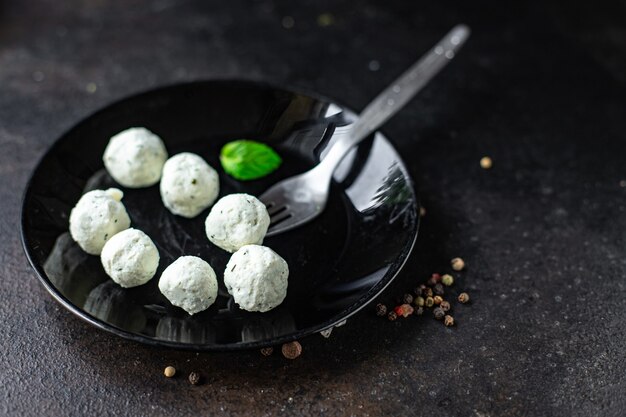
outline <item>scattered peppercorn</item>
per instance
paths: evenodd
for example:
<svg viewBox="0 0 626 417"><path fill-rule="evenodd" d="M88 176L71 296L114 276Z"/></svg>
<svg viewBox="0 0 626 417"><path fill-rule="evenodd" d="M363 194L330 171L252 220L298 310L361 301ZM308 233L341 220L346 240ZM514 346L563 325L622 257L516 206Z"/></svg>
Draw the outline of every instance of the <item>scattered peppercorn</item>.
<svg viewBox="0 0 626 417"><path fill-rule="evenodd" d="M284 357L288 359L294 359L300 356L302 352L302 348L301 344L297 341L293 341L288 343L283 344L281 350Z"/></svg>
<svg viewBox="0 0 626 417"><path fill-rule="evenodd" d="M448 312L450 310L451 306L449 302L444 300L440 303L440 307L444 312Z"/></svg>
<svg viewBox="0 0 626 417"><path fill-rule="evenodd" d="M446 286L450 286L453 285L454 281L454 279L451 275L447 274L446 274L442 276L442 284Z"/></svg>
<svg viewBox="0 0 626 417"><path fill-rule="evenodd" d="M437 283L434 287L433 290L434 294L441 296L444 295L445 292L444 287L441 283Z"/></svg>
<svg viewBox="0 0 626 417"><path fill-rule="evenodd" d="M199 373L195 372L191 372L188 377L189 381L192 385L197 385L200 383L201 379L201 377Z"/></svg>
<svg viewBox="0 0 626 417"><path fill-rule="evenodd" d="M453 258L451 261L451 265L452 269L456 271L460 271L464 269L465 265L465 264L462 258L456 257L458 258Z"/></svg>
<svg viewBox="0 0 626 417"><path fill-rule="evenodd" d="M420 296L419 296L415 298L414 303L416 306L420 307L424 306L424 302L425 302L424 298Z"/></svg>
<svg viewBox="0 0 626 417"><path fill-rule="evenodd" d="M433 292L432 288L428 287L427 287L424 293L425 296L427 297L431 297L433 296Z"/></svg>
<svg viewBox="0 0 626 417"><path fill-rule="evenodd" d="M438 307L437 307L433 309L433 314L435 319L440 320L444 318L445 314L445 313L442 308Z"/></svg>
<svg viewBox="0 0 626 417"><path fill-rule="evenodd" d="M440 274L435 273L434 272L428 280L427 283L429 286L433 286L440 282L441 278Z"/></svg>
<svg viewBox="0 0 626 417"><path fill-rule="evenodd" d="M463 304L468 303L470 299L469 295L466 292L462 292L458 297L458 301Z"/></svg>
<svg viewBox="0 0 626 417"><path fill-rule="evenodd" d="M395 311L390 311L387 316L388 320L391 321L395 321L397 318L398 317Z"/></svg>
<svg viewBox="0 0 626 417"><path fill-rule="evenodd" d="M414 314L418 316L424 315L423 314L424 312L424 308L420 306L421 307L419 307L415 309L414 310Z"/></svg>
<svg viewBox="0 0 626 417"><path fill-rule="evenodd" d="M403 302L406 304L411 304L413 301L413 296L411 294L405 293L403 297Z"/></svg>
<svg viewBox="0 0 626 417"><path fill-rule="evenodd" d="M266 348L262 348L260 351L263 356L269 356L273 354L273 347L264 347Z"/></svg>
<svg viewBox="0 0 626 417"><path fill-rule="evenodd" d="M415 287L413 290L413 294L417 297L421 296L423 295L423 291L420 285L419 287Z"/></svg>
<svg viewBox="0 0 626 417"><path fill-rule="evenodd" d="M436 295L433 299L435 305L440 305L443 300L442 296Z"/></svg>
<svg viewBox="0 0 626 417"><path fill-rule="evenodd" d="M485 169L489 169L492 167L493 163L491 158L487 156L485 156L480 159L480 164L481 168Z"/></svg>
<svg viewBox="0 0 626 417"><path fill-rule="evenodd" d="M409 315L413 313L413 306L412 308L410 304L401 304L403 305L399 305L394 308L394 311L398 317L401 316L405 318L409 316Z"/></svg>
<svg viewBox="0 0 626 417"><path fill-rule="evenodd" d="M176 372L176 369L172 366L168 366L164 369L164 373L165 377L170 378L174 376Z"/></svg>
<svg viewBox="0 0 626 417"><path fill-rule="evenodd" d="M450 315L445 315L444 320L444 322L445 326L449 327L454 325L454 318Z"/></svg>
<svg viewBox="0 0 626 417"><path fill-rule="evenodd" d="M428 308L432 307L434 303L434 299L431 297L427 297L425 300L425 306Z"/></svg>
<svg viewBox="0 0 626 417"><path fill-rule="evenodd" d="M376 306L376 312L377 316L384 317L387 313L387 309L386 305L382 304L383 303L378 303Z"/></svg>

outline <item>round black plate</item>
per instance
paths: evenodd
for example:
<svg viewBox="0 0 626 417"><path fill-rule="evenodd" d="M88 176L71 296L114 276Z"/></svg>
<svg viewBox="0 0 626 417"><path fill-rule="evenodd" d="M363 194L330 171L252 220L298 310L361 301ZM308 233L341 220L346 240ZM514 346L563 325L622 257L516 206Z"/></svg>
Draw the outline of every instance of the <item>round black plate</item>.
<svg viewBox="0 0 626 417"><path fill-rule="evenodd" d="M364 306L390 283L407 258L416 238L418 227L417 200L404 164L387 140L379 133L364 142L346 158L336 172L328 207L321 216L303 227L268 239L264 242L287 260L290 270L288 294L282 305L267 313L250 313L240 310L226 292L221 280L229 254L209 243L203 230L206 212L190 220L171 215L161 203L158 186L136 190L126 189L116 184L104 170L101 158L109 138L122 129L143 125L162 137L171 155L183 151L197 152L221 173L221 196L235 191L258 195L276 181L309 169L317 162L332 138L333 130L349 123L354 114L339 105L318 97L248 81L206 81L166 87L134 96L111 105L84 120L59 139L44 156L35 170L25 192L22 216L22 237L27 256L47 290L68 309L91 324L126 338L154 345L199 350L224 350L272 345L295 339L336 325ZM158 274L147 284L131 289L120 288L106 276L98 257L87 255L73 242L68 232L68 213L85 191L114 186L121 188L133 227L143 230L155 241L161 256ZM158 278L165 267L182 255L200 256L213 266L221 283L218 301L208 310L190 317L182 310L171 305L158 291ZM269 143L283 156L284 164L271 176L252 182L239 182L223 174L217 157L223 143L239 138L249 138Z"/></svg>

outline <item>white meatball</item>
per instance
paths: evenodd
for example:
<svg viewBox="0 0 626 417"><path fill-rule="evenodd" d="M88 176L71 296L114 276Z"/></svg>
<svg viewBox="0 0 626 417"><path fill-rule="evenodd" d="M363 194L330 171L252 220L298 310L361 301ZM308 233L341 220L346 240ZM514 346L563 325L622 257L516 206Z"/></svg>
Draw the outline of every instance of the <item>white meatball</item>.
<svg viewBox="0 0 626 417"><path fill-rule="evenodd" d="M70 213L70 233L72 237L85 252L94 255L100 255L104 244L117 233L130 227L130 219L122 202L123 193L119 189L112 188L105 190L93 190L83 195Z"/></svg>
<svg viewBox="0 0 626 417"><path fill-rule="evenodd" d="M189 218L193 218L212 204L219 194L219 180L218 173L198 155L185 152L176 155L167 160L164 166L160 186L161 197L165 206L174 214Z"/></svg>
<svg viewBox="0 0 626 417"><path fill-rule="evenodd" d="M174 305L183 309L191 315L204 310L211 306L215 301L217 297L218 285L215 272L209 264L200 258L192 256L184 256L179 258L165 269L159 281L159 288L163 295Z"/></svg>
<svg viewBox="0 0 626 417"><path fill-rule="evenodd" d="M135 287L144 284L150 280L155 274L159 264L159 252L152 240L144 232L131 228L118 233L106 242L101 253L101 261L105 271L116 283L125 288Z"/></svg>
<svg viewBox="0 0 626 417"><path fill-rule="evenodd" d="M270 223L270 217L264 204L255 197L247 194L231 194L222 198L213 206L205 222L206 233L209 240L219 247L233 253L245 245L254 244L258 245L262 244Z"/></svg>
<svg viewBox="0 0 626 417"><path fill-rule="evenodd" d="M103 160L106 170L118 183L126 187L133 188L147 187L156 184L160 179L163 166L168 157L165 145L159 137L147 129L140 127L125 130L113 136L110 140L104 152Z"/></svg>
<svg viewBox="0 0 626 417"><path fill-rule="evenodd" d="M224 274L224 282L228 291L233 297L235 302L244 310L264 312L272 309L281 304L285 297L287 291L289 270L285 260L268 247L256 245L246 245L232 255L226 267Z"/></svg>

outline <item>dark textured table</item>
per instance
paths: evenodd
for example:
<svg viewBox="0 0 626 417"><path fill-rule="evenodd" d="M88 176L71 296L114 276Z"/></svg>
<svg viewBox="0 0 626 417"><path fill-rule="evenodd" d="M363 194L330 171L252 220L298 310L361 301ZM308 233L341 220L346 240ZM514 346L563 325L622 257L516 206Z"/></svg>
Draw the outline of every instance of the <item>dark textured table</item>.
<svg viewBox="0 0 626 417"><path fill-rule="evenodd" d="M626 236L626 3L607 0L602 6L505 5L501 2L323 1L124 1L0 1L0 260L0 333L0 415L285 415L618 416L626 413ZM431 272L446 270L450 257L463 256L469 267L457 276L456 290L469 290L473 304L454 308L458 326L449 329L427 316L388 322L365 309L326 339L317 335L303 340L304 354L292 362L276 354L266 359L257 352L201 354L156 349L129 342L86 325L59 306L39 284L22 251L19 235L20 198L30 173L45 149L72 124L115 99L156 86L195 79L240 78L263 80L314 90L359 109L455 23L467 22L474 30L471 40L453 64L384 129L406 158L427 212L415 250L403 272L382 297L383 302L426 279ZM204 385L192 387L185 379L190 370L205 376ZM180 377L165 379L161 373L168 363L178 367ZM483 171L478 162L485 154L493 158L493 169Z"/></svg>

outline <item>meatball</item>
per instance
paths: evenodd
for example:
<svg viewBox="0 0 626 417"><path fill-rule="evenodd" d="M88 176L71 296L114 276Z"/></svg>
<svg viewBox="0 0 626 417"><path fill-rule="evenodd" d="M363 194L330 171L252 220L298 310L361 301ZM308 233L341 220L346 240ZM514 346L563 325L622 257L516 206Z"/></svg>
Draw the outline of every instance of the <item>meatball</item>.
<svg viewBox="0 0 626 417"><path fill-rule="evenodd" d="M200 258L192 256L184 256L179 258L165 269L159 281L159 288L163 295L174 305L183 309L191 315L203 311L212 305L215 301L217 297L218 285L215 272L209 264Z"/></svg>
<svg viewBox="0 0 626 417"><path fill-rule="evenodd" d="M167 160L164 166L160 186L161 197L165 206L174 214L189 218L193 218L212 204L216 199L219 193L219 182L218 173L198 155L185 152L176 155Z"/></svg>
<svg viewBox="0 0 626 417"><path fill-rule="evenodd" d="M152 240L144 232L131 228L118 233L106 242L101 253L101 261L105 271L114 281L122 287L127 288L138 286L144 284L150 280L155 274L159 264L159 252Z"/></svg>
<svg viewBox="0 0 626 417"><path fill-rule="evenodd" d="M105 190L93 190L83 195L70 213L70 233L72 237L85 252L94 255L100 255L104 244L117 233L130 227L130 219L122 202L123 193L119 189L112 188Z"/></svg>
<svg viewBox="0 0 626 417"><path fill-rule="evenodd" d="M235 301L243 310L263 312L268 311L281 304L286 296L289 272L287 262L270 248L257 245L245 245L231 256L224 273L224 283L228 291L233 297Z"/></svg>
<svg viewBox="0 0 626 417"><path fill-rule="evenodd" d="M125 130L113 136L110 140L104 152L103 161L106 169L113 179L125 187L132 188L148 187L157 183L161 177L163 166L168 156L164 143L157 135L142 127L138 127Z"/></svg>
<svg viewBox="0 0 626 417"><path fill-rule="evenodd" d="M264 204L255 197L247 194L230 194L220 199L212 208L205 222L206 233L209 240L220 248L233 253L245 245L254 244L258 245L262 244L270 223L270 217Z"/></svg>

